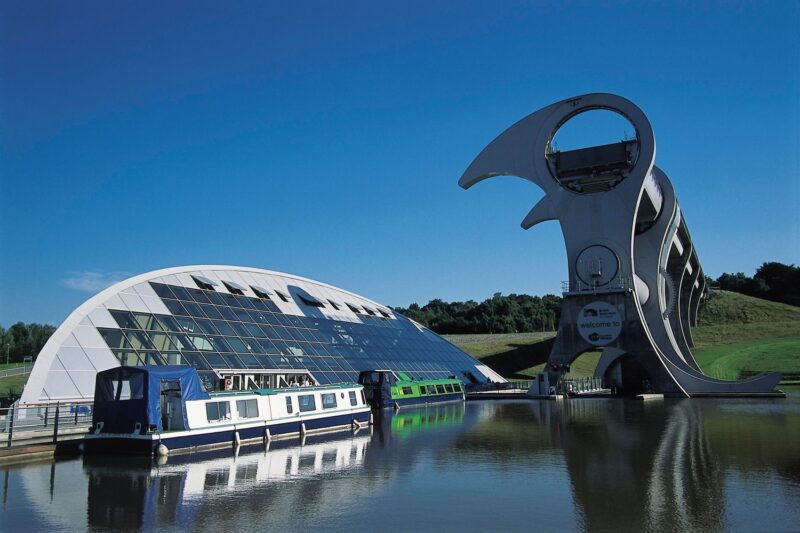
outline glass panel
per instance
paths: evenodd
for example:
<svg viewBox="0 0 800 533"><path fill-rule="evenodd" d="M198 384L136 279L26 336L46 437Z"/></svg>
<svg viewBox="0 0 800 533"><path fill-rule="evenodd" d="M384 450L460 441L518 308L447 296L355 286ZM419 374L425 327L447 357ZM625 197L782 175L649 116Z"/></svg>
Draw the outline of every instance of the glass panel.
<svg viewBox="0 0 800 533"><path fill-rule="evenodd" d="M247 399L245 400L236 400L237 411L239 418L258 418L258 407L256 399Z"/></svg>
<svg viewBox="0 0 800 533"><path fill-rule="evenodd" d="M232 308L220 306L217 308L223 316L225 318L228 320L233 321L235 322L239 320L237 316L233 313Z"/></svg>
<svg viewBox="0 0 800 533"><path fill-rule="evenodd" d="M312 411L316 409L314 395L298 395L299 406L299 411L304 412Z"/></svg>
<svg viewBox="0 0 800 533"><path fill-rule="evenodd" d="M248 349L249 345L247 345L244 341L237 337L227 337L226 340L228 344L232 347L232 351L243 353L248 353L253 350ZM222 351L230 351L228 350L219 350Z"/></svg>
<svg viewBox="0 0 800 533"><path fill-rule="evenodd" d="M322 403L322 408L327 409L336 408L337 406L336 397L335 393L326 393L321 395Z"/></svg>
<svg viewBox="0 0 800 533"><path fill-rule="evenodd" d="M118 348L125 348L129 349L132 348L129 342L122 332L122 330L102 328L97 328L99 332L104 339L109 348L113 349Z"/></svg>
<svg viewBox="0 0 800 533"><path fill-rule="evenodd" d="M166 299L163 302L173 315L187 315L186 311L183 307L178 301Z"/></svg>
<svg viewBox="0 0 800 533"><path fill-rule="evenodd" d="M120 327L121 328L134 329L138 329L138 325L133 318L131 313L127 311L109 310L110 313Z"/></svg>
<svg viewBox="0 0 800 533"><path fill-rule="evenodd" d="M159 322L163 330L168 331L175 331L173 332L181 331L180 327L172 316L164 315L155 315L156 320Z"/></svg>
<svg viewBox="0 0 800 533"><path fill-rule="evenodd" d="M238 336L249 336L249 333L242 323L233 321L235 322L230 322L231 327L232 327Z"/></svg>
<svg viewBox="0 0 800 533"><path fill-rule="evenodd" d="M210 402L206 404L207 418L208 422L217 422L230 419L230 405L228 401L222 402Z"/></svg>
<svg viewBox="0 0 800 533"><path fill-rule="evenodd" d="M205 352L203 355L211 368L217 368L221 369L230 368L226 360L219 354L215 352Z"/></svg>
<svg viewBox="0 0 800 533"><path fill-rule="evenodd" d="M143 349L155 349L150 340L144 332L139 331L125 330L125 334L129 341L131 346L136 350Z"/></svg>
<svg viewBox="0 0 800 533"><path fill-rule="evenodd" d="M189 288L187 290L192 298L199 303L209 303L209 300L204 291L199 289Z"/></svg>
<svg viewBox="0 0 800 533"><path fill-rule="evenodd" d="M222 321L214 321L214 325L218 330L220 334L227 336L237 335L237 333L231 326L228 322Z"/></svg>
<svg viewBox="0 0 800 533"><path fill-rule="evenodd" d="M206 295L211 303L218 305L224 305L224 300L222 296L218 293L216 292L207 292Z"/></svg>
<svg viewBox="0 0 800 533"><path fill-rule="evenodd" d="M141 366L144 364L135 351L117 350L113 350L113 353L123 366Z"/></svg>
<svg viewBox="0 0 800 533"><path fill-rule="evenodd" d="M171 285L170 288L175 295L177 299L185 301L192 301L192 299L189 295L188 291L184 287L180 286Z"/></svg>
<svg viewBox="0 0 800 533"><path fill-rule="evenodd" d="M218 332L210 320L206 319L198 318L195 321L200 330L204 333L214 335L218 334Z"/></svg>
<svg viewBox="0 0 800 533"><path fill-rule="evenodd" d="M150 282L150 285L159 297L163 298L175 298L168 286L163 284L159 283Z"/></svg>
<svg viewBox="0 0 800 533"><path fill-rule="evenodd" d="M185 361L190 365L200 370L210 369L211 367L207 362L203 356L198 352L183 352L182 355Z"/></svg>
<svg viewBox="0 0 800 533"><path fill-rule="evenodd" d="M233 351L229 344L222 337L218 336L208 336L208 338L211 343L216 351L223 352L231 352Z"/></svg>
<svg viewBox="0 0 800 533"><path fill-rule="evenodd" d="M182 302L185 309L190 316L197 317L203 317L204 315L201 308L198 303L190 302Z"/></svg>
<svg viewBox="0 0 800 533"><path fill-rule="evenodd" d="M176 321L180 329L180 331L188 333L200 333L201 331L199 327L196 324L193 319L186 317L175 317L175 321Z"/></svg>
<svg viewBox="0 0 800 533"><path fill-rule="evenodd" d="M161 351L177 351L179 348L172 343L168 334L164 333L150 332L149 335L152 343L156 350Z"/></svg>
<svg viewBox="0 0 800 533"><path fill-rule="evenodd" d="M223 317L219 311L214 305L201 305L201 307L206 316L213 319L222 319Z"/></svg>

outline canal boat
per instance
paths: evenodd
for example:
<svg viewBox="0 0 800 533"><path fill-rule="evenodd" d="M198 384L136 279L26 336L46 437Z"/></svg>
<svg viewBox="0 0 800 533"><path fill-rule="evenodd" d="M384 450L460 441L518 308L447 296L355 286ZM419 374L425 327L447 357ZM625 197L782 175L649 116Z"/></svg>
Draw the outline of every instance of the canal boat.
<svg viewBox="0 0 800 533"><path fill-rule="evenodd" d="M92 427L84 439L84 451L89 452L164 454L233 445L361 428L371 424L370 406L366 403L362 385L352 384L209 392L205 391L195 369L190 366L164 366L118 367L97 373Z"/></svg>
<svg viewBox="0 0 800 533"><path fill-rule="evenodd" d="M367 402L374 408L378 409L387 408L395 408L466 400L462 382L457 378L415 380L403 372L388 370L362 371L359 376L359 383L364 386L364 391Z"/></svg>

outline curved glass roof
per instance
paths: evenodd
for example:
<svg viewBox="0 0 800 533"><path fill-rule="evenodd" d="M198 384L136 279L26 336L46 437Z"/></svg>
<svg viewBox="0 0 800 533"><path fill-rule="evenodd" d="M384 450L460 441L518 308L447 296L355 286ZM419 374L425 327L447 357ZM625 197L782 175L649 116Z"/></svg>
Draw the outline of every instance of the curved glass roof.
<svg viewBox="0 0 800 533"><path fill-rule="evenodd" d="M359 371L383 368L402 371L417 379L455 376L466 382L485 381L490 374L495 381L503 380L475 359L437 335L384 306L351 293L313 281L267 271L229 267L187 267L138 276L108 289L82 306L65 321L39 356L22 403L60 399L93 398L95 372L117 365L180 364L195 366L209 389L219 388L219 377L231 375L271 375L281 379L308 374L319 384L357 381ZM282 384L276 378L272 385Z"/></svg>

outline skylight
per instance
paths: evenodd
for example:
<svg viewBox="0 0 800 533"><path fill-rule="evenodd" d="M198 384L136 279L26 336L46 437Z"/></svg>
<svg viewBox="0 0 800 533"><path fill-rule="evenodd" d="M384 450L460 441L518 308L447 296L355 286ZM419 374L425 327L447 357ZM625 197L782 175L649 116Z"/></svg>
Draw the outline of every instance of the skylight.
<svg viewBox="0 0 800 533"><path fill-rule="evenodd" d="M305 295L297 293L296 296L305 304L309 306L320 307L325 307L324 303L309 295Z"/></svg>
<svg viewBox="0 0 800 533"><path fill-rule="evenodd" d="M227 281L223 280L222 282L229 292L233 294L239 295L243 295L246 288L243 286L231 281Z"/></svg>
<svg viewBox="0 0 800 533"><path fill-rule="evenodd" d="M289 296L284 293L280 291L276 290L275 291L275 292L283 302L289 302Z"/></svg>
<svg viewBox="0 0 800 533"><path fill-rule="evenodd" d="M205 290L211 290L211 291L215 290L216 282L206 277L199 275L190 275L200 289Z"/></svg>
<svg viewBox="0 0 800 533"><path fill-rule="evenodd" d="M256 296L260 298L269 300L270 298L269 293L270 291L262 287L258 286L250 286Z"/></svg>

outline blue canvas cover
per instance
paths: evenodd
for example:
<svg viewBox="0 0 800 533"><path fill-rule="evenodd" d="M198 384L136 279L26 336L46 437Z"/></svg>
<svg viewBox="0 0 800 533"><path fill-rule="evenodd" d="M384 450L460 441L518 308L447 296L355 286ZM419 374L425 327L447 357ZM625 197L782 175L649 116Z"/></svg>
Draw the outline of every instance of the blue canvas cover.
<svg viewBox="0 0 800 533"><path fill-rule="evenodd" d="M133 433L136 423L140 423L145 432L149 426L154 426L157 432L163 431L161 419L161 382L179 382L183 405L188 400L209 399L209 395L203 388L196 371L193 367L171 365L163 366L128 367L122 366L97 373L93 422L104 422L103 432L122 433ZM188 427L185 407L183 411L184 427Z"/></svg>

